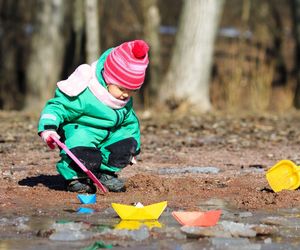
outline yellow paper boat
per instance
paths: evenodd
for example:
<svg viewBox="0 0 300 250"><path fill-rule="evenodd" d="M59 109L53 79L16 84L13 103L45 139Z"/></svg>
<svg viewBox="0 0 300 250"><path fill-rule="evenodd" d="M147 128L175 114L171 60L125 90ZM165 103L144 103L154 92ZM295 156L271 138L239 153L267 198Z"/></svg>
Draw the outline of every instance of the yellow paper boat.
<svg viewBox="0 0 300 250"><path fill-rule="evenodd" d="M167 206L167 201L162 202L144 206L143 205L135 206L122 204L112 203L113 208L122 220L157 220Z"/></svg>
<svg viewBox="0 0 300 250"><path fill-rule="evenodd" d="M115 227L115 229L120 229L118 230L124 229L131 230L135 230L139 229L143 225L151 229L155 227L160 228L162 227L162 224L156 220L141 221L133 220L121 220Z"/></svg>

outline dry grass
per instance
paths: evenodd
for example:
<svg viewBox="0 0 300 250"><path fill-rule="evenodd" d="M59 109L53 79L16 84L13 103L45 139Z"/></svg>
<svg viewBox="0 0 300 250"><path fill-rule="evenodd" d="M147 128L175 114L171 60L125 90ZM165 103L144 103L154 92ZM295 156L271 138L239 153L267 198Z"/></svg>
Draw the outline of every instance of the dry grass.
<svg viewBox="0 0 300 250"><path fill-rule="evenodd" d="M274 62L267 57L265 47L253 42L240 39L234 40L226 40L221 42L217 45L216 58L217 71L216 76L213 80L211 92L212 100L213 104L217 109L231 111L235 112L240 110L255 111L283 111L292 107L293 89L291 83L284 87L274 89L272 86L272 81L274 77Z"/></svg>

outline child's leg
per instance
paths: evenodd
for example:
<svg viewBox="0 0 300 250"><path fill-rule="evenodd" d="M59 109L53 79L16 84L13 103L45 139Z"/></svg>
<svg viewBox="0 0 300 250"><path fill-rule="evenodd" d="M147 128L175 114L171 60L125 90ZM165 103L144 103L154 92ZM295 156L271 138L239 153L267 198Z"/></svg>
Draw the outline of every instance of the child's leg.
<svg viewBox="0 0 300 250"><path fill-rule="evenodd" d="M107 141L102 145L101 150L103 159L101 167L102 170L107 170L113 172L118 172L120 171L131 163L132 157L137 154L136 153L137 143L135 139L131 137L129 138L123 138L117 137L118 141L112 140L113 139Z"/></svg>
<svg viewBox="0 0 300 250"><path fill-rule="evenodd" d="M73 124L69 124L64 127L64 132L62 136L65 140L64 142L70 150L85 166L87 168L95 174L99 173L102 160L101 151L94 146L103 138L99 138L99 134L99 130L92 129ZM68 187L69 191L73 191L78 192L88 188L89 186L93 186L91 181L87 183L88 179L86 175L74 161L63 151L61 151L61 160L57 164L57 169L60 174L66 179L69 184ZM74 180L79 180L76 182L72 181ZM96 131L98 134L95 134ZM78 181L80 182L78 185Z"/></svg>
<svg viewBox="0 0 300 250"><path fill-rule="evenodd" d="M108 139L103 143L101 144L102 160L100 180L108 189L110 191L116 192L125 191L125 186L123 181L117 178L116 172L118 172L130 164L133 156L136 155L137 141L132 137L126 137L126 133L122 130L118 130L110 135Z"/></svg>
<svg viewBox="0 0 300 250"><path fill-rule="evenodd" d="M65 154L61 154L62 158L61 159L57 164L57 169L60 174L65 178L66 182L66 186L68 191L82 193L94 193L96 192L96 188L91 180L88 179L85 173L84 172L72 167L73 161Z"/></svg>
<svg viewBox="0 0 300 250"><path fill-rule="evenodd" d="M106 170L112 172L118 172L130 164L133 156L137 155L137 148L138 144L136 140L131 136L126 134L127 130L120 129L110 134L109 138L105 142L101 144L102 160L101 170Z"/></svg>

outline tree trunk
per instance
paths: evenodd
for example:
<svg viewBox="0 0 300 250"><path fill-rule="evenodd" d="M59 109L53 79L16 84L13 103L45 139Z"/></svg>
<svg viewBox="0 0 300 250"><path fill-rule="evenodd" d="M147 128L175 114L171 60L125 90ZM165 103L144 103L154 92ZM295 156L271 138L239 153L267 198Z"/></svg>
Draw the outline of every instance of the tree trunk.
<svg viewBox="0 0 300 250"><path fill-rule="evenodd" d="M17 50L10 45L15 41L7 36L5 40L2 39L1 50L5 51L3 58L3 62L1 62L1 66L0 75L1 79L0 90L0 109L9 110L20 109L20 104L22 104L23 95L20 90L21 85L19 84L18 73L19 62L18 61Z"/></svg>
<svg viewBox="0 0 300 250"><path fill-rule="evenodd" d="M34 1L20 1L2 0L0 3L0 9L1 25L0 54L0 109L9 110L19 110L23 108L25 95L25 79L24 81L25 66L27 62L28 46L30 38L30 28L29 30L32 15L31 10L34 5Z"/></svg>
<svg viewBox="0 0 300 250"><path fill-rule="evenodd" d="M219 21L224 1L222 0L184 0L183 7L174 49L169 68L166 74L163 87L159 98L164 101L170 101L175 102L179 105L184 102L203 112L211 109L211 104L209 96L209 84L211 72L213 53L214 43L218 28Z"/></svg>
<svg viewBox="0 0 300 250"><path fill-rule="evenodd" d="M83 0L75 0L73 3L73 15L72 22L74 34L74 60L74 66L77 67L83 57L82 53L83 54L84 54L82 50L83 46L84 28L84 4Z"/></svg>
<svg viewBox="0 0 300 250"><path fill-rule="evenodd" d="M28 65L26 73L26 79L27 89L25 107L28 110L36 110L41 108L47 99L53 96L53 92L57 81L59 80L62 69L65 45L68 40L69 33L65 31L67 26L68 20L66 13L70 8L71 1L59 0L46 0L48 1L38 0L36 6L36 20L32 37L31 48L31 52L28 61Z"/></svg>
<svg viewBox="0 0 300 250"><path fill-rule="evenodd" d="M298 109L300 109L300 69L299 71L300 63L300 0L293 0L291 5L293 18L293 23L294 27L293 31L295 39L295 51L296 49L295 56L295 61L296 77L296 81L297 81L294 98L294 106Z"/></svg>
<svg viewBox="0 0 300 250"><path fill-rule="evenodd" d="M150 74L150 82L147 83L146 90L146 96L145 94L147 100L153 100L157 97L157 93L159 88L161 61L160 54L161 46L159 37L160 17L159 10L157 4L157 0L145 0L141 2L144 19L144 34L145 40L149 43L150 47L150 51L149 52L151 60L150 61L150 68L149 66ZM146 103L146 106L150 106L152 103Z"/></svg>
<svg viewBox="0 0 300 250"><path fill-rule="evenodd" d="M85 0L85 21L86 27L85 25L86 33L86 47L87 63L91 63L98 59L100 51L100 41L99 36L100 28L98 14L98 0Z"/></svg>

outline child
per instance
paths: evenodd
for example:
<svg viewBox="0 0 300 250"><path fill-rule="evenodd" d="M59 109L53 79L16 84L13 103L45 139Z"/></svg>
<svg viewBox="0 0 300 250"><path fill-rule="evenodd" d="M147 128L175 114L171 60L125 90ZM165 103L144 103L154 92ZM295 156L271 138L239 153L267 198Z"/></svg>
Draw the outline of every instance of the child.
<svg viewBox="0 0 300 250"><path fill-rule="evenodd" d="M55 149L55 143L51 137L55 137L63 141L70 150L101 182L109 191L120 192L125 190L124 182L117 178L116 172L118 172L128 165L134 163L134 157L140 153L140 133L138 120L132 106L132 93L141 88L144 81L146 69L148 65L148 44L142 40L134 40L122 44L103 53L97 61L90 65L85 64L81 65L65 80L58 82L55 97L47 102L41 114L38 126L38 133L51 149ZM56 167L58 171L66 180L68 191L82 193L94 193L96 189L93 183L79 167L61 150L60 154L61 158Z"/></svg>

